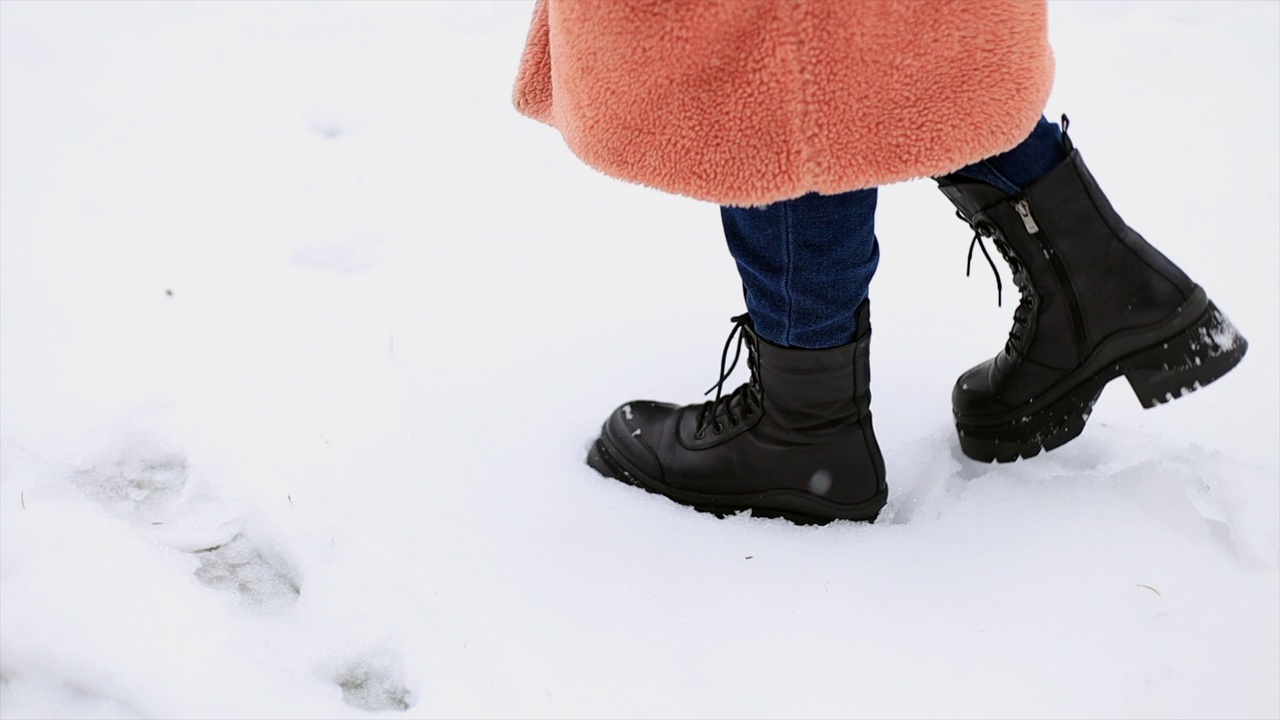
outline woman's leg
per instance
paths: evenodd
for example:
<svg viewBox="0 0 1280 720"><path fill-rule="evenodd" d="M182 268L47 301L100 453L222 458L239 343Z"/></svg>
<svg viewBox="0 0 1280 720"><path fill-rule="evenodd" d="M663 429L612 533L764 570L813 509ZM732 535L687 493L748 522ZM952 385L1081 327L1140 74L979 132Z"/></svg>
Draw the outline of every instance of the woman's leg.
<svg viewBox="0 0 1280 720"><path fill-rule="evenodd" d="M1059 126L1042 117L1026 140L1007 152L985 159L956 171L952 176L968 180L978 181L992 186L1011 196L1020 194L1028 187L1057 167L1067 156L1062 131Z"/></svg>
<svg viewBox="0 0 1280 720"><path fill-rule="evenodd" d="M721 207L721 216L729 249L737 264L746 292L747 306L759 337L783 348L825 349L846 345L854 340L856 329L855 310L867 296L869 283L877 268L879 253L873 225L878 191L874 188L831 195L811 194L757 208Z"/></svg>

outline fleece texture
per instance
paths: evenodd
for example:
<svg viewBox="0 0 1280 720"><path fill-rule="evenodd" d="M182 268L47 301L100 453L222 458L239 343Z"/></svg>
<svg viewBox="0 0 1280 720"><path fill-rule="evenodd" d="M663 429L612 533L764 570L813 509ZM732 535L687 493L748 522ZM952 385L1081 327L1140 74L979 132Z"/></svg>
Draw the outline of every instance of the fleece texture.
<svg viewBox="0 0 1280 720"><path fill-rule="evenodd" d="M1014 147L1030 133L1042 112L1052 84L1053 62L1048 40L1045 0L538 0L516 82L514 101L519 112L559 129L574 154L607 175L723 205L754 206L816 192L830 194L945 173Z"/></svg>

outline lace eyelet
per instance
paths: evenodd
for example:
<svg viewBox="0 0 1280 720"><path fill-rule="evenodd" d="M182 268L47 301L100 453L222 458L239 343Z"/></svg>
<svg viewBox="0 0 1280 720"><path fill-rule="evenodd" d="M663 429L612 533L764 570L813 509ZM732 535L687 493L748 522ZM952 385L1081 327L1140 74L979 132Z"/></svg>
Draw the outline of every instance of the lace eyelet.
<svg viewBox="0 0 1280 720"><path fill-rule="evenodd" d="M694 440L701 440L705 439L706 434L705 430L698 430L694 435Z"/></svg>
<svg viewBox="0 0 1280 720"><path fill-rule="evenodd" d="M725 429L723 423L717 422L712 426L713 433L718 434L723 433Z"/></svg>

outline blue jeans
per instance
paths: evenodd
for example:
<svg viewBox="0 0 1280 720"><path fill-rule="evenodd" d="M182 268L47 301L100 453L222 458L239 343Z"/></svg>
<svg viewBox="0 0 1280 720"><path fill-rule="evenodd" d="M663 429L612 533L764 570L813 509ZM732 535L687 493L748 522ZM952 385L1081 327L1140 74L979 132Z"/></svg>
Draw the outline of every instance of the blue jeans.
<svg viewBox="0 0 1280 720"><path fill-rule="evenodd" d="M869 284L878 264L879 252L873 226L878 189L873 188L832 195L811 194L757 208L720 207L727 242L743 281L748 309L760 337L777 346L814 349L834 347L850 343L856 334L854 311L867 296ZM954 175L992 185L1010 196L1019 194L1066 158L1060 127L1042 118L1028 138L1011 150L960 169Z"/></svg>

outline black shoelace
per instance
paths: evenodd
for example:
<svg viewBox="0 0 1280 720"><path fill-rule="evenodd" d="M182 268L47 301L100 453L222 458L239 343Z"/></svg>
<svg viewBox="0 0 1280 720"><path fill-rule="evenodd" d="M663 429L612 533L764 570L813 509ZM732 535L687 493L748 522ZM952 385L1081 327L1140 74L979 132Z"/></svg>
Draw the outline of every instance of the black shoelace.
<svg viewBox="0 0 1280 720"><path fill-rule="evenodd" d="M966 276L970 276L974 247L978 247L986 258L996 279L998 306L1002 306L1002 279L983 241L984 237L990 238L1001 256L1011 268L1014 283L1020 293L1020 302L1014 313L1014 327L1010 330L1004 351L1006 355L1012 356L1020 347L1026 336L1022 330L1029 326L1031 313L1034 307L1034 295L1024 273L1024 266L1006 242L999 237L994 228L982 222L970 225L975 232L968 253ZM957 217L968 222L964 216L957 211Z"/></svg>
<svg viewBox="0 0 1280 720"><path fill-rule="evenodd" d="M743 314L730 319L735 324L726 341L722 354L719 380L703 394L715 393L714 399L704 403L699 412L695 438L702 439L709 427L717 435L726 429L718 416L721 410L730 426L736 426L740 420L734 412L734 401L739 398L742 411L747 415L754 413L755 391L758 387L757 369L755 359L755 345L756 339L749 314ZM741 356L743 343L747 344L748 366L751 371L751 379L728 395L723 395L724 383L732 374ZM727 363L729 348L736 336L737 340L733 360Z"/></svg>

